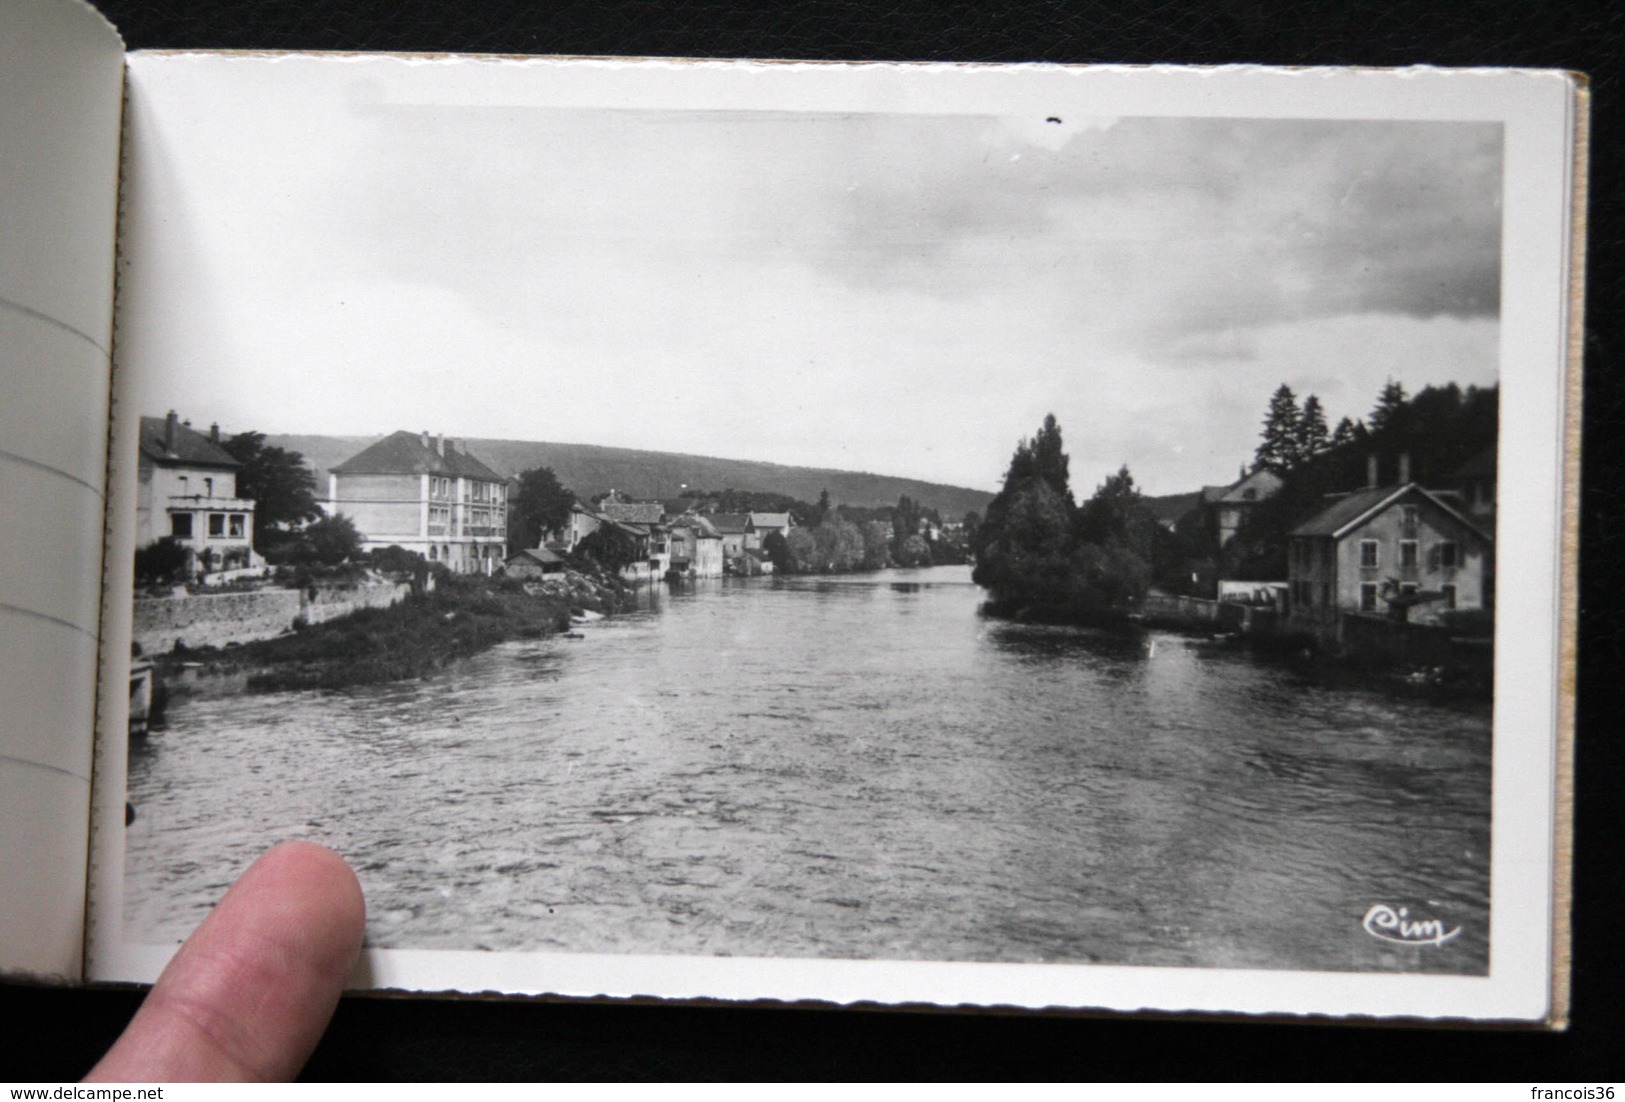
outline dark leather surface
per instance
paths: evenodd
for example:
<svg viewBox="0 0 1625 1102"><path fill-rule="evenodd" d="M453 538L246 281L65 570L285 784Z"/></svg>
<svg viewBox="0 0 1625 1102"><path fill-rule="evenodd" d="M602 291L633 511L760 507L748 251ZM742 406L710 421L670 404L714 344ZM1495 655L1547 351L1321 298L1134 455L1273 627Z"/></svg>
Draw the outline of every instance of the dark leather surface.
<svg viewBox="0 0 1625 1102"><path fill-rule="evenodd" d="M958 3L679 3L666 0L542 3L466 0L106 0L101 6L133 47L277 48L816 58L1407 65L1413 64L1554 66L1592 72L1595 114L1588 326L1579 819L1574 1027L1565 1035L1272 1024L666 1006L633 1006L349 998L306 1074L317 1079L1153 1078L1240 1079L1493 1079L1566 1086L1620 1078L1621 938L1614 906L1621 848L1621 676L1625 647L1617 606L1623 549L1619 431L1625 400L1620 375L1620 84L1625 6L1607 2L1538 6L1485 2L1425 5L1276 0ZM139 1003L137 993L0 987L0 1078L55 1080L82 1074Z"/></svg>

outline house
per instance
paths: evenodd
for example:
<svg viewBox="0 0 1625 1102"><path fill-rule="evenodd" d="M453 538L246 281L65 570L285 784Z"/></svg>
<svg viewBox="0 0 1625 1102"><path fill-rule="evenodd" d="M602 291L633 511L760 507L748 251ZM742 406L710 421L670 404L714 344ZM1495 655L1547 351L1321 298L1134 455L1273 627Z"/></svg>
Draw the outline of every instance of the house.
<svg viewBox="0 0 1625 1102"><path fill-rule="evenodd" d="M1249 473L1245 473L1236 481L1226 486L1205 486L1201 492L1201 505L1203 509L1208 533L1215 539L1218 547L1222 548L1230 542L1241 528L1249 512L1259 503L1275 495L1281 489L1283 482L1280 476L1267 468L1260 467Z"/></svg>
<svg viewBox="0 0 1625 1102"><path fill-rule="evenodd" d="M639 543L642 556L647 559L648 569L657 577L663 576L671 566L671 550L669 532L664 523L665 507L661 502L635 502L627 500L612 490L599 505L599 512L636 539Z"/></svg>
<svg viewBox="0 0 1625 1102"><path fill-rule="evenodd" d="M492 573L502 564L505 552L508 482L504 477L446 437L398 430L329 470L327 498L321 504L330 515L348 515L363 536L363 549L372 550L396 545L443 564L456 573Z"/></svg>
<svg viewBox="0 0 1625 1102"><path fill-rule="evenodd" d="M752 512L747 514L748 520L745 544L745 550L761 549L769 535L776 533L784 537L793 526L793 521L789 513Z"/></svg>
<svg viewBox="0 0 1625 1102"><path fill-rule="evenodd" d="M724 574L723 538L710 519L696 514L688 513L679 516L669 522L671 545L671 570L693 577L716 577Z"/></svg>
<svg viewBox="0 0 1625 1102"><path fill-rule="evenodd" d="M533 578L562 573L567 569L564 557L555 550L543 546L538 548L519 550L505 559L503 565L507 576L518 578Z"/></svg>
<svg viewBox="0 0 1625 1102"><path fill-rule="evenodd" d="M558 542L562 543L566 550L572 551L587 536L610 522L603 514L577 500L572 506L570 517L558 534Z"/></svg>
<svg viewBox="0 0 1625 1102"><path fill-rule="evenodd" d="M241 464L221 446L218 424L212 425L208 435L194 430L171 410L165 418L141 417L139 434L136 547L145 547L163 538L172 538L188 551L187 574L192 577L262 565L252 549L254 501L237 496L237 473Z"/></svg>
<svg viewBox="0 0 1625 1102"><path fill-rule="evenodd" d="M747 546L747 536L750 530L751 519L749 514L719 514L712 514L709 520L722 539L722 551L725 562L731 561L743 556Z"/></svg>
<svg viewBox="0 0 1625 1102"><path fill-rule="evenodd" d="M1292 626L1312 628L1336 623L1339 616L1350 613L1385 615L1418 623L1438 623L1447 612L1482 609L1492 606L1489 565L1494 538L1451 501L1412 482L1398 487L1369 488L1332 497L1321 510L1291 531L1288 552L1288 616Z"/></svg>

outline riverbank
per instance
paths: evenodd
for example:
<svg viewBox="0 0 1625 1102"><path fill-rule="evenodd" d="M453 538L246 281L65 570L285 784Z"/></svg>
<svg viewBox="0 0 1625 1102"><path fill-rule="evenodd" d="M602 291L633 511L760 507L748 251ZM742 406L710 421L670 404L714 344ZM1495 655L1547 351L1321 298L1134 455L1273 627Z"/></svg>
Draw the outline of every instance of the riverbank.
<svg viewBox="0 0 1625 1102"><path fill-rule="evenodd" d="M342 618L305 626L274 638L228 647L177 648L153 659L161 677L196 670L188 680L197 685L199 675L239 681L249 693L316 688L331 689L421 677L511 639L543 637L568 631L573 617L588 612L608 614L632 607L633 589L609 574L589 575L573 571L540 582L451 575L442 576L432 591L415 594L387 608L365 608Z"/></svg>
<svg viewBox="0 0 1625 1102"><path fill-rule="evenodd" d="M1458 637L1443 629L1362 616L1347 616L1350 626L1326 637L1285 623L1273 607L1151 594L1129 612L1106 608L1083 608L1055 603L987 600L980 610L984 616L1013 622L1101 630L1128 636L1157 629L1242 648L1262 663L1288 667L1330 686L1376 689L1441 700L1487 701L1493 696L1493 638Z"/></svg>

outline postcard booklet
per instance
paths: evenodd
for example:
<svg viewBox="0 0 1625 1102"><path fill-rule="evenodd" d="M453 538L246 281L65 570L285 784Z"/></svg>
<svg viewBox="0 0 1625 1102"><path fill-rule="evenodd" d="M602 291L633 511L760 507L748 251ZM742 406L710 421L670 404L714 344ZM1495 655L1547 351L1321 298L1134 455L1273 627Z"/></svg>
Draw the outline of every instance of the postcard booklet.
<svg viewBox="0 0 1625 1102"><path fill-rule="evenodd" d="M1501 70L1290 70L139 52L72 0L6 0L0 34L0 968L64 982L150 981L237 873L274 841L305 836L342 852L366 888L370 931L357 989L1477 1021L1559 1026L1565 1017L1585 88L1573 73Z"/></svg>

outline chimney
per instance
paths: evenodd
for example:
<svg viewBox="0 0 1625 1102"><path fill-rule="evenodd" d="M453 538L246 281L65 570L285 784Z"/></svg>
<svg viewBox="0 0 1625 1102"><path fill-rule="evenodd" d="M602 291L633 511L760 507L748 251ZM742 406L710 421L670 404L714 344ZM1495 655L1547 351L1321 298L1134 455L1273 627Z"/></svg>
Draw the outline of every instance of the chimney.
<svg viewBox="0 0 1625 1102"><path fill-rule="evenodd" d="M211 424L209 435L210 442L216 445L220 445L220 428L217 422Z"/></svg>
<svg viewBox="0 0 1625 1102"><path fill-rule="evenodd" d="M1398 458L1398 484L1403 486L1409 484L1411 480L1410 457L1408 452L1401 452Z"/></svg>
<svg viewBox="0 0 1625 1102"><path fill-rule="evenodd" d="M175 449L178 424L178 417L175 411L171 410L166 415L164 442L165 450L172 453Z"/></svg>
<svg viewBox="0 0 1625 1102"><path fill-rule="evenodd" d="M431 447L430 434L425 430L420 431L420 444L424 449L428 449Z"/></svg>
<svg viewBox="0 0 1625 1102"><path fill-rule="evenodd" d="M444 434L441 434L436 437L436 451L443 457L445 454L445 439Z"/></svg>
<svg viewBox="0 0 1625 1102"><path fill-rule="evenodd" d="M1379 465L1378 456L1374 453L1369 453L1367 459L1367 488L1376 488L1379 484Z"/></svg>

